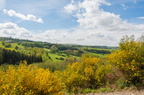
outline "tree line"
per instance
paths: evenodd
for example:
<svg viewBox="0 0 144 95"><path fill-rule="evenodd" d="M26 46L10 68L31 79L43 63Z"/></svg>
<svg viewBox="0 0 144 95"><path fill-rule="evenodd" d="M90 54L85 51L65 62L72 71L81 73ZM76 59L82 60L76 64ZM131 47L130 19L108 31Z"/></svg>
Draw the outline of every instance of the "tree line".
<svg viewBox="0 0 144 95"><path fill-rule="evenodd" d="M33 54L34 55L28 55L12 50L11 50L0 48L0 64L5 64L3 63L11 64L16 65L14 64L19 64L20 61L22 61L26 60L28 65L29 64L30 64L34 62L42 62L42 56L37 56Z"/></svg>

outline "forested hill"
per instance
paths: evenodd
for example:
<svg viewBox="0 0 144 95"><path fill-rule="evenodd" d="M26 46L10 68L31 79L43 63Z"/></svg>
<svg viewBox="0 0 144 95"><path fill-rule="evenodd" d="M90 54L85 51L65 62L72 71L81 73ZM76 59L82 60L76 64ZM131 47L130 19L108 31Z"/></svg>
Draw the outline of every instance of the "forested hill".
<svg viewBox="0 0 144 95"><path fill-rule="evenodd" d="M95 56L101 57L105 56L105 55L110 53L114 50L118 48L116 47L98 46L86 46L82 45L66 44L57 44L45 42L27 40L17 39L12 38L0 37L0 47L2 48L1 51L1 59L3 59L3 61L1 61L1 65L3 63L15 64L19 62L21 60L25 60L30 64L34 62L50 61L56 61L65 60L69 57L81 57L83 53L84 54L93 54Z"/></svg>
<svg viewBox="0 0 144 95"><path fill-rule="evenodd" d="M54 45L60 48L60 50L63 46L63 49L66 49L66 47L70 49L71 49L75 47L86 47L93 48L108 49L116 49L119 47L115 47L103 46L90 46L84 45L70 44L57 44L46 42L39 41L35 41L23 39L19 39L8 37L0 37L0 41L8 42L9 43L13 43L22 44L23 46L32 47L47 48L49 48Z"/></svg>
<svg viewBox="0 0 144 95"><path fill-rule="evenodd" d="M17 64L19 64L20 61L25 61L26 59L28 65L29 64L30 64L34 62L42 62L42 57L40 56L32 55L28 55L18 52L14 50L12 50L4 49L0 48L0 64L8 63L9 64L14 64L12 65Z"/></svg>

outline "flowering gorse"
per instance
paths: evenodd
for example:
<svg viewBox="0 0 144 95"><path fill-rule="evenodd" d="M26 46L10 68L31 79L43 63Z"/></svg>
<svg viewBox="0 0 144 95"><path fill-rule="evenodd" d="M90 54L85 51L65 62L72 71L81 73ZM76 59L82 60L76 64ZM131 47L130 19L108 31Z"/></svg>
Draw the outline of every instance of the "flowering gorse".
<svg viewBox="0 0 144 95"><path fill-rule="evenodd" d="M20 64L18 67L10 66L6 71L2 70L0 70L0 94L3 95L63 95L63 90L65 87L64 85L59 78L52 73L48 70L47 70L33 66L27 66L24 64Z"/></svg>
<svg viewBox="0 0 144 95"><path fill-rule="evenodd" d="M108 72L110 68L110 66L108 65L103 64L102 60L100 58L89 56L91 55L83 55L80 62L76 62L71 65L67 65L69 66L62 72L59 72L60 77L61 77L64 82L66 86L68 91L73 92L73 91L76 92L80 90L80 89L84 89L89 88L94 89L98 87L103 85L106 81L104 80L105 78L105 76Z"/></svg>
<svg viewBox="0 0 144 95"><path fill-rule="evenodd" d="M124 75L126 79L126 83L131 84L141 84L144 79L144 44L143 42L135 41L133 40L135 39L129 38L125 38L125 40L124 38L120 44L119 49L119 50L115 52L110 55L107 56L107 62L108 62L114 66L114 67L117 66L121 71Z"/></svg>

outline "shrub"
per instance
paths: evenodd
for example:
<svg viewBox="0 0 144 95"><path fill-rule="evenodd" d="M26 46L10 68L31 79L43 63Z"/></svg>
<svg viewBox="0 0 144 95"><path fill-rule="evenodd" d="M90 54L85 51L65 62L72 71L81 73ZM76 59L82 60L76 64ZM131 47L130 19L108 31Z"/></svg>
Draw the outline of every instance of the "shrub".
<svg viewBox="0 0 144 95"><path fill-rule="evenodd" d="M88 88L93 89L98 87L104 85L106 81L105 80L105 76L108 72L110 68L110 66L108 65L103 64L102 60L99 58L93 57L88 55L84 55L81 60L80 62L76 62L71 65L70 65L60 74L59 74L62 78L63 82L64 81L68 91L71 92L71 91L77 93L80 89L84 89Z"/></svg>
<svg viewBox="0 0 144 95"><path fill-rule="evenodd" d="M0 70L0 94L13 95L46 95L63 95L63 90L65 86L64 85L59 78L52 73L47 69L45 70L41 68L31 66L27 66L23 64L20 64L16 69L14 66L10 66L6 71Z"/></svg>
<svg viewBox="0 0 144 95"><path fill-rule="evenodd" d="M122 39L121 43L119 45L119 50L115 52L107 57L107 61L113 65L115 68L115 66L119 68L122 73L123 73L126 80L124 81L128 84L132 84L136 85L137 84L142 83L142 82L144 79L144 43L136 41L135 42L133 37L128 38L130 37L124 37L126 38Z"/></svg>

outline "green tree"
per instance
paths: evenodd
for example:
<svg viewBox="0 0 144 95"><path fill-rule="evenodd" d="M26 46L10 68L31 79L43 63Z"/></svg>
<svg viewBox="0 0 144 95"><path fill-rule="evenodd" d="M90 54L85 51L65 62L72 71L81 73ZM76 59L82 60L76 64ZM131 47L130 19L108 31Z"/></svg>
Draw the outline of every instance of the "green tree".
<svg viewBox="0 0 144 95"><path fill-rule="evenodd" d="M58 49L54 44L53 47L52 45L50 49L52 53L54 53L58 51Z"/></svg>
<svg viewBox="0 0 144 95"><path fill-rule="evenodd" d="M1 47L0 49L0 64L4 63L3 62L3 51Z"/></svg>
<svg viewBox="0 0 144 95"><path fill-rule="evenodd" d="M19 47L17 46L15 47L16 51Z"/></svg>

